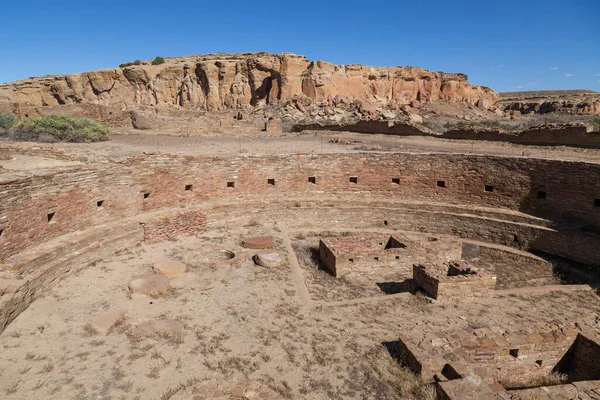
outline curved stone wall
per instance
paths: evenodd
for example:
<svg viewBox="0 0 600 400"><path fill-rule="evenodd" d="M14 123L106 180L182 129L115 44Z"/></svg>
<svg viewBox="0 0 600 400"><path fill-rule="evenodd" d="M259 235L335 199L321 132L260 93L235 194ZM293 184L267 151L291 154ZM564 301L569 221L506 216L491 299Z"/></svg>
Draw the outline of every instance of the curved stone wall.
<svg viewBox="0 0 600 400"><path fill-rule="evenodd" d="M600 165L535 159L437 154L389 154L299 155L252 157L187 157L164 155L146 155L121 164L86 166L0 177L0 259L4 259L25 249L68 232L87 229L99 224L165 208L200 206L208 201L242 203L252 200L272 201L296 197L317 200L340 194L345 194L331 200L333 206L342 206L349 195L360 197L371 203L384 200L394 200L412 204L413 214L423 213L421 202L444 208L428 223L428 229L443 230L450 227L460 236L469 237L468 224L456 227L446 221L477 215L484 216L481 223L503 232L503 240L497 236L481 239L496 242L516 242L515 233L506 231L493 209L501 209L503 217L517 212L549 218L545 222L517 214L525 227L548 226L547 232L566 232L580 240L597 243L596 235L589 233L600 225ZM545 247L532 238L520 243ZM467 207L458 211L445 208L451 205ZM415 228L413 219L406 228ZM559 250L553 243L550 250ZM392 222L398 214L388 217ZM577 230L586 226L587 232Z"/></svg>

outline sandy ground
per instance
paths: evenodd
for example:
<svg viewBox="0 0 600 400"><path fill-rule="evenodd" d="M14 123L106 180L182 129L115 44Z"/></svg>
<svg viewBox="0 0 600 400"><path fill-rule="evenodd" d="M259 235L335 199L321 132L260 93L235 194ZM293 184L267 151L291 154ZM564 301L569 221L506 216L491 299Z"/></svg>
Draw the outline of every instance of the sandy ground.
<svg viewBox="0 0 600 400"><path fill-rule="evenodd" d="M527 146L507 143L442 139L422 137L392 137L388 135L329 132L310 132L276 137L193 136L183 137L160 135L130 135L112 134L111 141L91 144L69 143L61 143L54 146L75 152L86 157L90 161L101 161L136 155L144 152L149 153L157 152L184 155L256 155L302 153L347 153L371 151L395 151L420 153L441 152L450 152L470 154L487 154L503 156L511 156L583 161L596 163L600 161L600 149L590 149L559 146L555 147ZM339 138L351 144L330 143L330 141Z"/></svg>
<svg viewBox="0 0 600 400"><path fill-rule="evenodd" d="M66 166L82 164L78 161L71 161L61 160L37 156L13 155L10 160L0 160L0 166L9 170L27 170L42 169Z"/></svg>

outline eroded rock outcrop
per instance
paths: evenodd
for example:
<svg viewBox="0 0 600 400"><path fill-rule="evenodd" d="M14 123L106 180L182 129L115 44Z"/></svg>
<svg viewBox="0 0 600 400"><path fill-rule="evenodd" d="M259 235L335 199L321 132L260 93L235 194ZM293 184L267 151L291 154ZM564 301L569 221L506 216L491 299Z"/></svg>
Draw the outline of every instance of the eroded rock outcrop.
<svg viewBox="0 0 600 400"><path fill-rule="evenodd" d="M580 115L595 115L600 114L600 93L587 90L557 90L555 91L508 92L500 94L500 100L498 105L505 111L517 111L523 114L544 114L556 112Z"/></svg>
<svg viewBox="0 0 600 400"><path fill-rule="evenodd" d="M498 94L488 88L468 84L466 75L434 72L412 67L371 67L359 65L338 65L321 61L312 62L301 56L290 53L273 54L265 53L247 53L238 55L218 54L169 58L162 65L152 65L148 62L121 68L109 69L69 75L32 78L0 86L0 111L10 111L19 114L30 108L82 104L94 104L122 110L130 106L151 106L172 105L184 108L203 108L210 111L278 103L300 97L316 102L332 103L335 97L345 97L362 101L366 107L397 108L416 102L425 102L443 99L455 102L466 102L482 108L490 108L498 101Z"/></svg>

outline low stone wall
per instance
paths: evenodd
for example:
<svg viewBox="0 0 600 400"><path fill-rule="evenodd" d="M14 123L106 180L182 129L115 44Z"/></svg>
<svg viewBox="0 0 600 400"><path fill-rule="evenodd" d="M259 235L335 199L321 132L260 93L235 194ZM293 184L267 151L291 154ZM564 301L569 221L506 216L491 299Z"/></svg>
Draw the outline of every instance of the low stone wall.
<svg viewBox="0 0 600 400"><path fill-rule="evenodd" d="M574 324L559 324L554 326L526 327L518 331L509 331L498 328L479 328L476 333L461 330L446 332L427 332L416 338L400 336L400 356L414 372L420 373L425 379L432 379L434 375L442 375L446 364L458 367L462 370L473 371L479 376L490 383L506 380L514 382L526 382L537 376L542 376L550 373L571 347L580 332Z"/></svg>
<svg viewBox="0 0 600 400"><path fill-rule="evenodd" d="M85 268L123 248L130 247L143 240L143 233L139 224L135 221L128 221L110 226L99 226L91 229L82 234L75 234L64 236L54 241L49 242L11 258L3 260L4 267L11 272L13 279L9 279L10 290L0 292L0 333L22 312L37 298L46 294L60 280ZM0 286L8 281L4 278L0 278Z"/></svg>
<svg viewBox="0 0 600 400"><path fill-rule="evenodd" d="M574 381L600 380L600 339L592 332L579 335L571 348L557 367L558 371L569 376L569 380Z"/></svg>
<svg viewBox="0 0 600 400"><path fill-rule="evenodd" d="M496 277L484 270L480 269L468 272L467 270L462 268L462 264L457 268L458 263L450 263L447 265L413 265L413 278L420 287L428 294L435 299L439 300L450 301L455 299L490 297L496 285ZM457 273L452 273L454 269Z"/></svg>
<svg viewBox="0 0 600 400"><path fill-rule="evenodd" d="M588 126L576 124L560 124L556 125L545 125L533 127L520 132L509 132L497 129L490 129L473 127L454 129L444 132L442 137L448 139L480 140L508 142L512 143L534 145L550 145L565 146L588 147L600 147L600 132L592 132Z"/></svg>
<svg viewBox="0 0 600 400"><path fill-rule="evenodd" d="M402 136L436 136L433 132L423 127L408 123L393 121L377 121L379 120L367 121L364 120L353 123L313 124L297 124L293 126L292 131L297 132L312 130L338 131L353 132L371 134L384 134Z"/></svg>

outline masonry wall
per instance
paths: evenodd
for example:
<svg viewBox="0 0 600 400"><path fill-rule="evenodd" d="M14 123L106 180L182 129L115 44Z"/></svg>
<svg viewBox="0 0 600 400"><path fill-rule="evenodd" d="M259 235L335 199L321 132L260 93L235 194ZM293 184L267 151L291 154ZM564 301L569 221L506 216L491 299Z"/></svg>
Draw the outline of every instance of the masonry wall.
<svg viewBox="0 0 600 400"><path fill-rule="evenodd" d="M565 355L565 359L556 367L562 373L566 373L569 377L570 381L600 380L600 341L585 336L580 333L568 353Z"/></svg>
<svg viewBox="0 0 600 400"><path fill-rule="evenodd" d="M319 249L320 255L320 259L321 261L327 269L333 276L337 276L336 261L336 257L326 244L322 241L320 241Z"/></svg>
<svg viewBox="0 0 600 400"><path fill-rule="evenodd" d="M96 224L162 208L195 205L211 199L229 199L233 202L247 201L251 197L285 198L293 195L318 197L325 194L344 193L371 193L375 198L396 198L410 201L506 208L600 227L600 207L594 206L594 198L600 198L600 165L569 162L514 158L453 155L375 154L354 154L350 155L304 155L249 157L191 157L152 155L133 158L127 164L93 165L0 176L0 259L66 232L90 227ZM492 227L483 229L481 220L475 228L454 224L456 216L441 212L425 216L438 219L426 221L415 209L411 218L402 222L414 228L418 221L439 231L448 230L462 236L513 242L513 232L506 232L506 223L491 218L485 222ZM534 239L538 228L523 225L519 230L530 230ZM473 214L485 215L489 212L471 208ZM537 191L545 191L545 199L538 199ZM493 185L493 192L485 192L484 185ZM593 236L589 242L590 250L597 241ZM356 183L349 182L350 175L358 178ZM309 182L307 177L316 177L316 184ZM268 184L268 179L275 179L275 185ZM448 220L453 221L448 227L442 226ZM393 183L391 179L400 179L400 184ZM53 213L52 221L48 221L48 215ZM438 181L444 181L444 187L439 186ZM600 256L590 256L592 261Z"/></svg>

